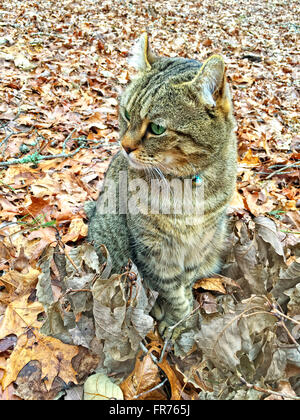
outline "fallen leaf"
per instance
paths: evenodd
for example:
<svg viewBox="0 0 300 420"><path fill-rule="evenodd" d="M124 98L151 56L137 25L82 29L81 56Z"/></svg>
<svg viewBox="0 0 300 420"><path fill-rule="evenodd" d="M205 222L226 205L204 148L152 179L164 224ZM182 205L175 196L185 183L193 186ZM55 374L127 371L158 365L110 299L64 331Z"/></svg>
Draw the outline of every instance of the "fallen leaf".
<svg viewBox="0 0 300 420"><path fill-rule="evenodd" d="M36 67L35 66L35 65L28 60L23 54L18 54L14 61L15 66L23 70L31 70Z"/></svg>
<svg viewBox="0 0 300 420"><path fill-rule="evenodd" d="M29 295L25 295L20 297L13 300L7 307L5 311L3 319L0 326L0 339L12 334L16 335L18 337L27 332L31 328L38 328L42 326L42 322L38 320L38 315L44 311L43 306L38 302L32 302L28 301Z"/></svg>
<svg viewBox="0 0 300 420"><path fill-rule="evenodd" d="M256 217L254 220L258 234L265 242L270 243L277 254L282 256L285 260L283 246L280 240L278 230L277 232L276 224L270 219L266 217Z"/></svg>
<svg viewBox="0 0 300 420"><path fill-rule="evenodd" d="M44 227L30 233L27 237L28 241L32 241L36 239L40 239L34 243L34 248L32 251L31 259L36 260L37 260L47 246L51 245L49 246L55 247L57 243L56 232L55 228L49 227Z"/></svg>
<svg viewBox="0 0 300 420"><path fill-rule="evenodd" d="M12 270L8 272L1 277L1 281L5 284L12 286L15 290L16 296L28 292L30 288L34 288L37 282L40 271L31 267L29 267L26 273L21 273L17 271Z"/></svg>
<svg viewBox="0 0 300 420"><path fill-rule="evenodd" d="M196 290L200 288L206 290L218 292L224 294L226 294L226 290L223 285L223 282L221 277L214 277L210 278L206 278L195 281L197 282L192 287Z"/></svg>
<svg viewBox="0 0 300 420"><path fill-rule="evenodd" d="M151 357L150 353L144 354L140 352L136 359L135 367L133 371L120 385L124 395L124 399L129 400L139 399L140 400L165 400L166 397L162 389L158 389L151 391L151 389L162 383L162 381L159 375L159 370L158 366L154 363Z"/></svg>
<svg viewBox="0 0 300 420"><path fill-rule="evenodd" d="M32 360L38 360L41 366L42 377L46 386L47 390L50 390L54 379L58 376L68 385L70 382L77 383L76 377L76 373L73 368L71 362L78 352L77 346L73 346L62 343L61 341L54 338L45 336L41 334L36 330L32 330L32 332L28 337L28 333L23 335L22 340L18 340L18 342L7 362L6 370L2 382L3 390L17 378L18 374L25 365Z"/></svg>
<svg viewBox="0 0 300 420"><path fill-rule="evenodd" d="M24 247L21 247L19 255L14 261L13 265L13 269L21 273L26 272L24 273L28 273L29 269L29 260L26 256L24 251Z"/></svg>
<svg viewBox="0 0 300 420"><path fill-rule="evenodd" d="M260 194L257 192L250 192L246 189L243 189L243 193L245 200L245 207L255 216L260 216L270 212L274 209L274 205L272 200L267 200L263 203L260 202Z"/></svg>
<svg viewBox="0 0 300 420"><path fill-rule="evenodd" d="M50 200L44 200L44 199L40 197L36 197L32 196L31 198L30 196L31 202L31 204L24 210L32 216L35 217L41 214L45 215L45 213L49 213L49 212L51 208L50 204Z"/></svg>
<svg viewBox="0 0 300 420"><path fill-rule="evenodd" d="M255 156L250 148L246 153L243 158L240 162L240 164L250 167L255 167L262 164L261 163L261 162L256 154Z"/></svg>
<svg viewBox="0 0 300 420"><path fill-rule="evenodd" d="M164 358L162 362L158 363L158 365L163 371L168 379L171 389L171 400L178 400L182 399L182 392L184 388L184 384L181 383L176 374L174 370L170 365L166 358Z"/></svg>
<svg viewBox="0 0 300 420"><path fill-rule="evenodd" d="M217 313L218 311L217 301L215 297L210 293L208 292L204 292L206 293L200 293L200 295L196 297L201 309L207 314Z"/></svg>
<svg viewBox="0 0 300 420"><path fill-rule="evenodd" d="M63 234L62 241L65 243L71 241L75 242L76 241L87 236L88 230L88 225L84 222L82 218L75 218L71 220L71 223L68 229L68 231L64 236Z"/></svg>
<svg viewBox="0 0 300 420"><path fill-rule="evenodd" d="M123 400L123 394L121 388L111 381L106 375L98 373L90 376L84 384L84 400Z"/></svg>

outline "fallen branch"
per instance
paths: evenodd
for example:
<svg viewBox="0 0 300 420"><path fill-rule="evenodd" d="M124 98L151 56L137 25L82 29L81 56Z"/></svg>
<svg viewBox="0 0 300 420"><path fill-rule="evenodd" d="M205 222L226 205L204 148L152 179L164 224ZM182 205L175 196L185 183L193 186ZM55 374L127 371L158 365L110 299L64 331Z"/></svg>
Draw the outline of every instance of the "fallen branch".
<svg viewBox="0 0 300 420"><path fill-rule="evenodd" d="M278 396L284 398L289 399L300 400L300 397L294 396L290 394L286 394L282 392L279 392L264 388L261 387L247 382L244 378L240 376L240 379L241 381L247 388L256 390L257 391L263 393L265 393Z"/></svg>
<svg viewBox="0 0 300 420"><path fill-rule="evenodd" d="M35 165L44 160L58 159L59 158L66 159L72 157L76 154L82 149L95 149L101 147L101 144L96 146L90 147L87 144L87 139L84 137L79 137L72 140L78 140L79 146L77 149L70 153L62 153L55 155L41 155L40 153L36 152L30 155L17 159L13 159L9 161L5 162L0 162L0 167L5 167L15 165L31 163ZM68 139L68 137L64 143L65 144Z"/></svg>
<svg viewBox="0 0 300 420"><path fill-rule="evenodd" d="M285 170L286 169L294 167L298 167L300 164L300 163L295 163L287 165L286 165L275 171L270 174L266 177L266 179L270 179L272 177L277 174L279 174ZM284 176L284 173L283 174Z"/></svg>
<svg viewBox="0 0 300 420"><path fill-rule="evenodd" d="M162 387L168 380L168 378L165 378L161 383L148 390L145 391L137 395L133 396L133 399L137 399L142 396L149 393Z"/></svg>

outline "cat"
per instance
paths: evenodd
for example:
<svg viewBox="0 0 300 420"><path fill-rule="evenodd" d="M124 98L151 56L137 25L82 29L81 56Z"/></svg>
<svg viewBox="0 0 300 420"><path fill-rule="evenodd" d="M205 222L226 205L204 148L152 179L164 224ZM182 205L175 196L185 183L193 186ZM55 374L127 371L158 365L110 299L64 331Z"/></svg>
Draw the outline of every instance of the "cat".
<svg viewBox="0 0 300 420"><path fill-rule="evenodd" d="M120 206L125 205L123 198L124 188L117 189L116 196L117 210L113 212L102 211L105 193L103 189L97 202L86 207L89 221L88 240L94 243L100 256L100 244L106 245L111 257L115 272L120 272L121 267L127 264L129 258L134 262L147 285L159 293L152 315L157 319L159 332L165 338L171 336L174 341L184 328L184 321L193 309L192 285L198 279L219 271L226 233L226 210L235 190L237 153L236 149L235 122L229 88L226 79L224 62L221 56L213 55L202 64L195 60L178 57L172 58L155 55L150 48L147 34L143 34L135 46L131 61L139 71L138 75L132 80L121 96L119 107L119 120L121 149L112 160L105 177L105 185L110 181L119 186L126 173L128 184L141 179L150 190L154 177L160 177L165 183L176 179L181 180L192 179L192 192L203 185L202 214L166 214L162 212L133 212L120 211ZM174 206L174 198L171 193L171 201ZM144 204L148 204L146 197Z"/></svg>

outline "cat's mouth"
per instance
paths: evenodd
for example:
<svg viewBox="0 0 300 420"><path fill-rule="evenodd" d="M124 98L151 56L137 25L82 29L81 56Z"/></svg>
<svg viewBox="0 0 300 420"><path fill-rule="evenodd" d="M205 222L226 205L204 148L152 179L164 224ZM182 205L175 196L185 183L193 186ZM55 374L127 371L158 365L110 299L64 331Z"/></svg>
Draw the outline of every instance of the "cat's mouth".
<svg viewBox="0 0 300 420"><path fill-rule="evenodd" d="M131 167L138 170L144 170L152 166L153 165L145 164L141 163L137 161L129 156L127 156L127 158Z"/></svg>
<svg viewBox="0 0 300 420"><path fill-rule="evenodd" d="M128 161L131 167L138 170L144 170L155 166L150 163L143 163L138 160L134 155L133 152L132 152L128 154L122 147L122 152Z"/></svg>
<svg viewBox="0 0 300 420"><path fill-rule="evenodd" d="M174 157L169 155L165 156L162 161L153 161L149 160L145 162L140 160L139 158L135 156L134 151L129 153L122 148L122 152L128 161L131 167L137 170L144 171L148 172L152 170L166 175L166 174L178 176L183 176L189 174L182 171L182 165L174 165ZM179 169L180 166L181 172Z"/></svg>
<svg viewBox="0 0 300 420"><path fill-rule="evenodd" d="M132 168L142 170L148 168L149 168L150 165L149 165L142 163L139 161L134 157L132 152L128 154L122 147L122 152L124 156L125 156L129 163Z"/></svg>

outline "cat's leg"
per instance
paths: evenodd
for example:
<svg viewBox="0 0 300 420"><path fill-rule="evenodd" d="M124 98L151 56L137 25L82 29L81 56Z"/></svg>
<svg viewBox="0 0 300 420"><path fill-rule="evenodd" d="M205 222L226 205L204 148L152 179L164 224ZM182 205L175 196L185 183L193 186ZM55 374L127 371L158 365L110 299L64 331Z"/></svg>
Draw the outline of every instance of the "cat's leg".
<svg viewBox="0 0 300 420"><path fill-rule="evenodd" d="M104 244L108 250L112 266L111 273L115 273L119 274L121 272L121 268L126 265L131 258L127 227L124 221L124 215L114 214L101 214L94 210L94 213L90 215L89 224L88 239L94 246L98 256L100 264L104 263L107 260L102 256L101 245Z"/></svg>
<svg viewBox="0 0 300 420"><path fill-rule="evenodd" d="M169 288L161 288L159 292L159 296L151 313L159 322L158 329L163 338L172 338L174 341L186 327L186 320L193 309L193 297L190 285L181 284L180 286L174 284Z"/></svg>
<svg viewBox="0 0 300 420"><path fill-rule="evenodd" d="M158 296L154 305L151 311L151 315L158 321L160 321L164 318L165 314L164 303L163 297L162 299L161 296Z"/></svg>

